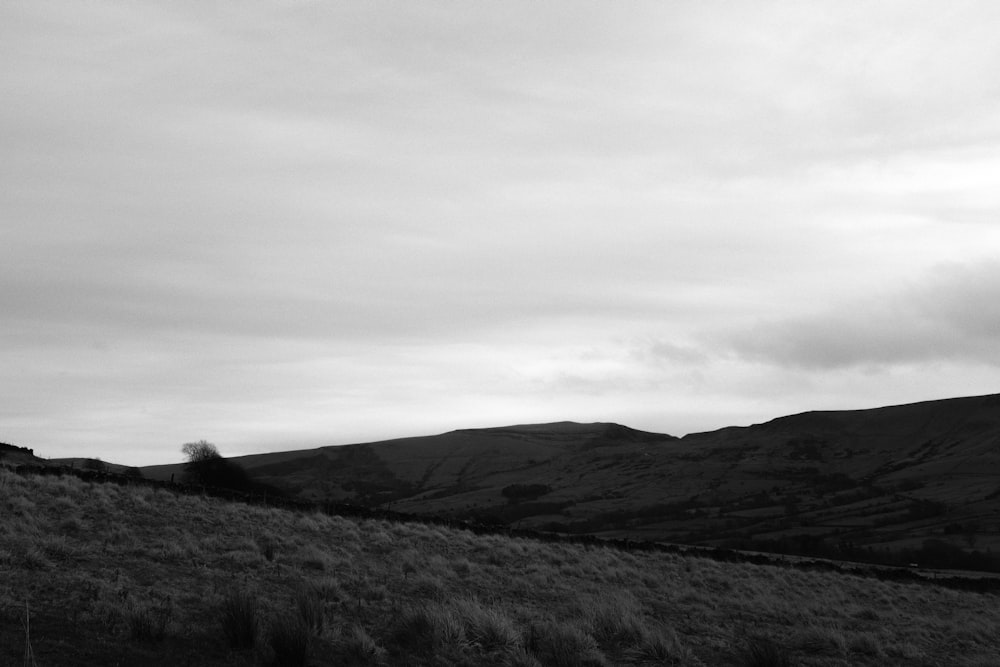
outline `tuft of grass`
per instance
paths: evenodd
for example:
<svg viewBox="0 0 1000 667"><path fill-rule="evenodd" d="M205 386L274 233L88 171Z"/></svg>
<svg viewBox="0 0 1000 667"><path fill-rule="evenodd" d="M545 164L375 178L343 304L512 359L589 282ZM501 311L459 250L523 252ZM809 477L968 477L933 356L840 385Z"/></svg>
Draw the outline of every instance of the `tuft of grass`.
<svg viewBox="0 0 1000 667"><path fill-rule="evenodd" d="M506 657L506 661L503 663L505 667L544 667L538 658L524 648L522 648L511 655Z"/></svg>
<svg viewBox="0 0 1000 667"><path fill-rule="evenodd" d="M323 601L328 602L334 602L346 600L349 596L342 588L340 582L335 578L327 576L314 579L310 582L310 586Z"/></svg>
<svg viewBox="0 0 1000 667"><path fill-rule="evenodd" d="M258 548L263 558L268 562L273 562L275 557L275 544L273 540L265 538L260 538L257 542Z"/></svg>
<svg viewBox="0 0 1000 667"><path fill-rule="evenodd" d="M39 541L39 545L50 559L59 562L64 562L74 559L78 554L78 549L74 543L70 539L63 535L49 535L44 537Z"/></svg>
<svg viewBox="0 0 1000 667"><path fill-rule="evenodd" d="M699 664L692 650L681 643L674 631L664 628L658 628L645 634L637 645L627 650L625 655L635 662L642 665L686 665Z"/></svg>
<svg viewBox="0 0 1000 667"><path fill-rule="evenodd" d="M316 586L304 585L296 591L295 602L299 616L309 631L318 635L323 632L325 620L324 602Z"/></svg>
<svg viewBox="0 0 1000 667"><path fill-rule="evenodd" d="M301 618L294 615L281 615L272 619L268 629L268 643L273 655L273 666L278 667L302 667L306 665L311 634L309 629Z"/></svg>
<svg viewBox="0 0 1000 667"><path fill-rule="evenodd" d="M927 657L922 649L913 643L904 641L888 644L886 647L886 654L891 657L899 659L901 661L908 661L913 664L926 660Z"/></svg>
<svg viewBox="0 0 1000 667"><path fill-rule="evenodd" d="M529 643L534 653L543 664L552 667L605 667L609 664L594 638L576 625L565 622L556 622L551 621L533 625L531 629Z"/></svg>
<svg viewBox="0 0 1000 667"><path fill-rule="evenodd" d="M435 620L428 609L424 608L407 611L393 629L392 636L393 643L403 654L427 654L434 650L436 642L435 634L436 634Z"/></svg>
<svg viewBox="0 0 1000 667"><path fill-rule="evenodd" d="M451 653L464 651L468 644L463 623L453 612L440 607L429 607L425 606L409 610L403 613L391 634L393 652L402 655L429 655L443 652Z"/></svg>
<svg viewBox="0 0 1000 667"><path fill-rule="evenodd" d="M301 566L307 570L314 570L320 572L327 570L330 564L329 555L323 550L315 546L311 546L303 549L299 557Z"/></svg>
<svg viewBox="0 0 1000 667"><path fill-rule="evenodd" d="M58 528L62 533L70 535L77 535L85 529L85 525L83 523L77 516L69 515L60 521Z"/></svg>
<svg viewBox="0 0 1000 667"><path fill-rule="evenodd" d="M868 607L860 608L860 609L853 614L853 618L863 621L876 622L880 620L880 616L877 611Z"/></svg>
<svg viewBox="0 0 1000 667"><path fill-rule="evenodd" d="M446 598L447 590L440 578L429 573L420 573L410 579L409 584L409 590L412 595L418 599L433 601L440 601Z"/></svg>
<svg viewBox="0 0 1000 667"><path fill-rule="evenodd" d="M48 570L54 568L55 564L39 546L36 545L29 548L22 554L21 563L24 568L30 570Z"/></svg>
<svg viewBox="0 0 1000 667"><path fill-rule="evenodd" d="M472 572L472 565L468 559L463 557L452 561L451 566L455 574L462 578L469 577Z"/></svg>
<svg viewBox="0 0 1000 667"><path fill-rule="evenodd" d="M747 639L738 652L736 664L740 667L791 667L791 659L788 651L768 638L759 636L754 636Z"/></svg>
<svg viewBox="0 0 1000 667"><path fill-rule="evenodd" d="M257 639L259 628L259 603L257 597L253 592L243 589L233 589L223 599L220 611L220 619L223 632L231 649L245 649L253 647Z"/></svg>
<svg viewBox="0 0 1000 667"><path fill-rule="evenodd" d="M475 600L461 600L452 604L450 608L462 623L468 640L482 651L486 653L511 654L521 648L522 642L521 634L512 619L496 606L485 606Z"/></svg>
<svg viewBox="0 0 1000 667"><path fill-rule="evenodd" d="M617 648L625 646L633 646L639 644L648 633L642 615L642 610L635 598L630 595L619 594L596 603L591 609L589 621L591 633L603 648Z"/></svg>
<svg viewBox="0 0 1000 667"><path fill-rule="evenodd" d="M337 643L338 651L343 662L349 665L357 665L380 666L386 664L387 651L360 625L354 625L345 636L341 637Z"/></svg>
<svg viewBox="0 0 1000 667"><path fill-rule="evenodd" d="M169 604L155 606L129 599L126 603L123 613L123 619L132 639L147 642L161 642L164 638L172 614L172 610Z"/></svg>
<svg viewBox="0 0 1000 667"><path fill-rule="evenodd" d="M867 632L863 632L853 636L847 644L851 652L875 658L882 658L885 653L882 643L878 636L873 633Z"/></svg>
<svg viewBox="0 0 1000 667"><path fill-rule="evenodd" d="M804 652L811 655L840 656L846 652L846 643L842 634L833 628L816 625L810 625L795 632L791 640L792 645Z"/></svg>

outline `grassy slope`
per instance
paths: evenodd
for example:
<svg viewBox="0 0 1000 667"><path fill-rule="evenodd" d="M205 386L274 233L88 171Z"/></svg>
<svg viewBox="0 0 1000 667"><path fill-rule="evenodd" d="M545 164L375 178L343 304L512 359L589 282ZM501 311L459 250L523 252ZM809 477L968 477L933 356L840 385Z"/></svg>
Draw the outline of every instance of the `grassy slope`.
<svg viewBox="0 0 1000 667"><path fill-rule="evenodd" d="M356 520L254 507L146 488L85 483L75 478L21 477L0 468L0 664L23 664L25 604L31 610L30 641L38 665L247 665L268 663L274 653L260 640L256 649L230 651L219 623L226 592L247 591L259 602L264 624L298 617L297 606L322 610L323 621L311 632L309 664L517 665L564 664L738 664L748 637L769 636L803 665L983 665L1000 663L1000 607L995 596L764 566L722 564L708 560L486 536L425 525ZM162 640L137 638L149 621L165 620Z"/></svg>
<svg viewBox="0 0 1000 667"><path fill-rule="evenodd" d="M563 526L567 530L663 541L713 544L750 538L774 540L806 534L824 537L831 545L843 542L874 548L920 547L924 540L939 539L966 550L1000 549L1000 493L996 482L1000 469L1000 396L980 396L853 411L803 413L748 427L733 427L678 439L607 424L556 424L456 431L437 436L235 458L252 476L310 499L346 500L370 505L391 504L398 511L439 515L511 514L501 489L510 484L545 484L553 488L534 505L518 507L514 518L521 527ZM912 508L925 501L945 504L946 510L931 517L912 516ZM946 526L977 526L974 542L967 542L964 529L945 534ZM146 475L169 477L170 468L146 468Z"/></svg>

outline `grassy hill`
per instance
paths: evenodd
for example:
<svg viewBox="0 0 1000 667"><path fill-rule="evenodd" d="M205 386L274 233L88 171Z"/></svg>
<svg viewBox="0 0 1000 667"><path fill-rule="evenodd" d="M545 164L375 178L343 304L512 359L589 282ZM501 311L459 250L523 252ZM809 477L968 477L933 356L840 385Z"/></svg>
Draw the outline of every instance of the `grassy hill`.
<svg viewBox="0 0 1000 667"><path fill-rule="evenodd" d="M236 458L252 477L304 499L351 502L411 513L482 519L524 527L572 533L817 554L831 557L910 562L915 559L943 566L996 567L986 551L1000 551L1000 394L853 411L811 412L781 418L762 424L677 437L638 431L620 425L563 423L462 430L434 436ZM146 475L168 478L178 467L145 468Z"/></svg>
<svg viewBox="0 0 1000 667"><path fill-rule="evenodd" d="M1000 606L995 595L959 592L927 584L900 584L852 575L802 571L786 567L725 563L698 558L485 535L433 525L348 518L259 507L142 486L86 482L75 477L21 476L0 467L0 665L506 665L527 667L585 665L992 665L1000 663Z"/></svg>
<svg viewBox="0 0 1000 667"><path fill-rule="evenodd" d="M5 464L9 466L28 465L34 465L44 463L43 460L35 456L32 449L5 443L0 443L0 464Z"/></svg>

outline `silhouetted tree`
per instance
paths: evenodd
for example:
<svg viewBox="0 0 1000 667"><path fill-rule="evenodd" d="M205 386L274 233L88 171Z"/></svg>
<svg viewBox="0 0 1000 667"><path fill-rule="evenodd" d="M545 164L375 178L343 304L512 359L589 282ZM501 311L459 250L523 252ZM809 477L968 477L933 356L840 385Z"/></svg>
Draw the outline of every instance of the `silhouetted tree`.
<svg viewBox="0 0 1000 667"><path fill-rule="evenodd" d="M204 440L196 442L187 443L182 446L182 453L188 458L184 466L184 479L189 483L246 491L252 486L248 476L240 466L223 458L214 445Z"/></svg>
<svg viewBox="0 0 1000 667"><path fill-rule="evenodd" d="M188 460L188 464L214 459L221 458L221 455L215 445L204 440L196 442L190 442L183 445L181 450Z"/></svg>

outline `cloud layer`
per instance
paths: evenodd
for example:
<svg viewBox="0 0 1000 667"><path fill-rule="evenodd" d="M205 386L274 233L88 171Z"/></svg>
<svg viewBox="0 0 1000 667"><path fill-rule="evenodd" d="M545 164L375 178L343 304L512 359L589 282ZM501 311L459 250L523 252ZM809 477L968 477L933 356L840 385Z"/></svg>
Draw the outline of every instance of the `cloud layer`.
<svg viewBox="0 0 1000 667"><path fill-rule="evenodd" d="M329 3L261 1L238 7L200 3L37 2L0 7L0 303L3 310L0 440L30 445L50 456L97 456L136 464L176 460L182 442L206 438L230 454L540 420L610 420L677 434L819 408L845 408L996 391L1000 377L998 274L1000 177L1000 47L993 34L1000 12L992 3L842 3L823 7L786 2L739 6L726 3L545 4Z"/></svg>

